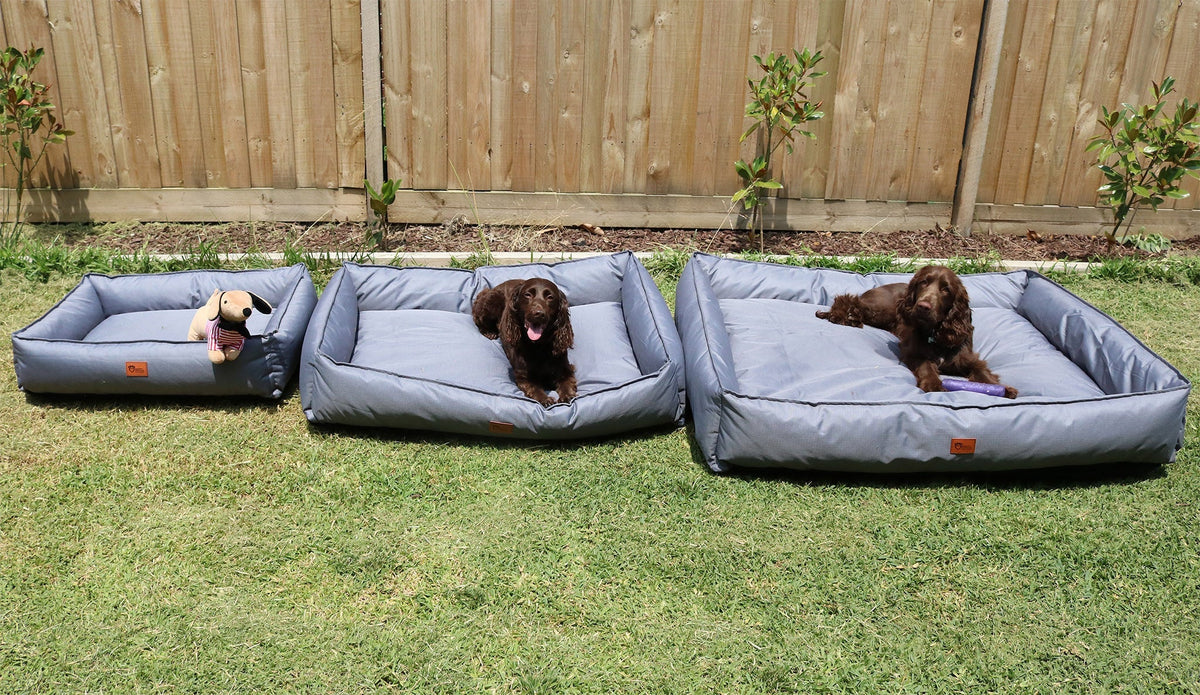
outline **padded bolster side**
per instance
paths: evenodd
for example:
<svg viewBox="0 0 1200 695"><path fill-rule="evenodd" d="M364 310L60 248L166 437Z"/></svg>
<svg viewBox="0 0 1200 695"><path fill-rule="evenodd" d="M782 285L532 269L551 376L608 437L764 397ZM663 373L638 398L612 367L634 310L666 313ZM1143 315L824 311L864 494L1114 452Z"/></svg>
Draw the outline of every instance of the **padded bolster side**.
<svg viewBox="0 0 1200 695"><path fill-rule="evenodd" d="M718 472L728 468L716 459L717 442L720 431L725 390L737 391L738 385L733 366L732 352L725 326L724 316L712 287L705 258L695 253L683 271L676 291L676 321L684 351L687 394L695 426L695 437L710 468Z"/></svg>
<svg viewBox="0 0 1200 695"><path fill-rule="evenodd" d="M1145 346L1113 319L1068 291L1040 275L1031 278L1018 310L1034 326L1057 348L1078 365L1108 394L1113 395L1168 389L1188 385L1188 381L1168 363Z"/></svg>
<svg viewBox="0 0 1200 695"><path fill-rule="evenodd" d="M95 274L87 274L81 280L66 296L40 318L25 328L13 334L14 350L21 339L63 340L76 341L81 340L107 317L94 283Z"/></svg>
<svg viewBox="0 0 1200 695"><path fill-rule="evenodd" d="M279 297L262 338L263 347L269 359L277 364L278 370L276 385L281 390L295 373L298 363L299 348L302 344L317 298L314 286L306 267L302 265L296 269L295 279L289 292Z"/></svg>
<svg viewBox="0 0 1200 695"><path fill-rule="evenodd" d="M652 283L647 273L644 277L634 267L627 267L623 273L620 305L623 313L627 332L639 368L643 374L653 373L659 369L670 359L659 322L659 317L654 314L654 300L658 299L665 309L665 301L658 292L649 292L646 282ZM634 258L633 265L641 266Z"/></svg>
<svg viewBox="0 0 1200 695"><path fill-rule="evenodd" d="M423 309L466 313L470 312L474 274L469 271L457 269L410 267L374 266L348 263L343 266L356 292L358 309L364 311L406 309Z"/></svg>
<svg viewBox="0 0 1200 695"><path fill-rule="evenodd" d="M686 387L683 348L673 318L664 298L646 269L636 257L629 253L627 265L622 277L622 297L621 306L630 343L639 367L643 374L650 374L666 367L668 371L661 376L671 380L676 386L678 408L676 414L676 422L682 425L686 404Z"/></svg>
<svg viewBox="0 0 1200 695"><path fill-rule="evenodd" d="M302 353L302 362L307 365L313 364L313 359L318 352L337 362L349 362L352 356L357 336L359 306L355 287L345 265L335 274L321 295L309 320Z"/></svg>

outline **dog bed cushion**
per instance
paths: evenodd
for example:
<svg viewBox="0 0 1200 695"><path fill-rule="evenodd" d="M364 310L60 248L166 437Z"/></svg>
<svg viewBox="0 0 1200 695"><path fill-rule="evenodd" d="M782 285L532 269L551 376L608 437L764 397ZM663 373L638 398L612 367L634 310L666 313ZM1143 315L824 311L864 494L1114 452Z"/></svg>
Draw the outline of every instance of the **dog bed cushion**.
<svg viewBox="0 0 1200 695"><path fill-rule="evenodd" d="M304 345L300 378L302 407L310 422L375 426L527 438L571 438L608 434L655 425L682 422L685 404L682 348L666 302L641 263L629 252L562 263L485 267L473 272L459 269L415 268L345 264L333 277L313 314ZM477 293L512 278L550 278L567 296L575 343L568 356L577 371L578 397L571 402L544 407L517 389L500 342L483 337L473 322L470 308Z"/></svg>
<svg viewBox="0 0 1200 695"><path fill-rule="evenodd" d="M695 253L685 269L677 291L676 316L686 357L688 393L699 446L707 466L718 472L734 466L783 467L857 471L986 470L1114 462L1170 462L1181 444L1189 381L1110 318L1041 275L1027 271L962 276L971 298L975 347L1001 379L1021 392L1015 401L971 392L925 393L917 388L912 373L899 362L899 342L889 331L836 325L814 317L840 293L860 293L882 284L907 281L910 275L853 273L732 260Z"/></svg>
<svg viewBox="0 0 1200 695"><path fill-rule="evenodd" d="M287 268L238 271L203 270L156 274L111 276L88 273L70 293L40 319L13 334L13 356L19 387L28 392L71 394L248 395L278 398L297 369L303 334L317 298L306 266L299 264ZM253 313L246 322L251 335L237 360L216 366L209 361L206 341L187 341L190 320L216 289L241 289L257 294L273 306L272 314Z"/></svg>

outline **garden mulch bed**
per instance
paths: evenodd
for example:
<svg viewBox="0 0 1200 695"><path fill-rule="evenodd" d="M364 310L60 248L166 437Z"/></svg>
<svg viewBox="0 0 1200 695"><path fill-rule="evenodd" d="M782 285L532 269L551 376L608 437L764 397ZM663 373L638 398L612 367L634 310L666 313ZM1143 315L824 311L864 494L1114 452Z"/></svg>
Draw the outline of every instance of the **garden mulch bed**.
<svg viewBox="0 0 1200 695"><path fill-rule="evenodd" d="M391 225L381 247L367 239L372 231L362 223L254 223L194 224L156 223L84 226L42 227L38 236L55 238L68 245L93 245L127 252L186 253L208 244L217 252L280 252L289 244L309 252L379 250L406 252L439 251L467 254L484 250L484 243L490 251L582 252L649 251L668 248L724 253L759 250L758 239L741 230L653 229L602 228L590 226L505 227L468 225L460 221L443 225ZM808 253L845 256L891 253L899 257L939 258L996 256L1009 260L1050 261L1081 261L1108 256L1104 236L1054 235L1031 231L1025 235L974 234L968 237L939 227L934 229L893 232L766 232L763 249L769 253ZM1170 252L1176 255L1200 255L1200 238L1176 241ZM1120 246L1111 255L1147 257L1151 254Z"/></svg>

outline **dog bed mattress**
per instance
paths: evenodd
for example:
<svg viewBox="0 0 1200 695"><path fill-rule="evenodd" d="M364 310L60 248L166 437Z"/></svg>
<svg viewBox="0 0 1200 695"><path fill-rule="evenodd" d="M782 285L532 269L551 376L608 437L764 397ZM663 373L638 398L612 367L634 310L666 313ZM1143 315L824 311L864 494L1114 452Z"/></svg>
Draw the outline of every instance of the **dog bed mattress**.
<svg viewBox="0 0 1200 695"><path fill-rule="evenodd" d="M378 426L493 436L551 439L602 435L667 423L681 423L685 405L682 348L667 305L643 265L629 252L561 263L486 267L475 271L345 264L333 277L314 311L305 341L300 376L301 401L306 417L314 423ZM545 407L524 395L515 385L509 363L498 340L485 339L473 322L470 309L477 292L513 278L548 277L567 295L575 341L567 356L576 369L578 396L573 401Z"/></svg>
<svg viewBox="0 0 1200 695"><path fill-rule="evenodd" d="M90 273L47 314L12 335L14 363L19 387L28 392L71 394L223 395L253 395L278 399L297 368L303 335L317 298L306 266L299 264L287 268L238 271L189 271L157 274L112 276ZM208 358L207 342L186 340L192 316L209 298L215 289L251 291L273 305L272 314L253 313L246 322L250 337L237 360L215 366Z"/></svg>
<svg viewBox="0 0 1200 695"><path fill-rule="evenodd" d="M1170 463L1182 444L1185 410L1191 383L1109 317L1041 275L1027 271L962 276L971 299L975 348L1003 381L1021 392L1015 400L968 392L926 393L917 388L913 374L899 362L899 342L889 331L836 325L814 316L840 293L860 293L882 284L907 281L911 275L854 273L741 261L694 254L682 275L676 295L676 317L686 357L687 389L698 444L707 465L719 473L733 466L887 472L989 470L1116 462Z"/></svg>

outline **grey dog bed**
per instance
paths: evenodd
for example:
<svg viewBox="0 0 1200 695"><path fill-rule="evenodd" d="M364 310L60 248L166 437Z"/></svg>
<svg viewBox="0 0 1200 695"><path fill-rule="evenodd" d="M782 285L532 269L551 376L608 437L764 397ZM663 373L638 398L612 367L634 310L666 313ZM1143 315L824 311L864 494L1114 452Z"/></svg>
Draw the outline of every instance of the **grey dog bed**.
<svg viewBox="0 0 1200 695"><path fill-rule="evenodd" d="M299 264L287 268L239 271L191 271L157 274L112 276L90 273L44 316L12 335L14 364L19 387L28 392L70 394L241 395L279 398L296 370L304 332L317 298L307 268ZM206 342L186 340L191 318L216 289L251 291L274 306L271 315L254 312L246 322L251 335L236 361L218 365L210 363Z"/></svg>
<svg viewBox="0 0 1200 695"><path fill-rule="evenodd" d="M1170 463L1182 445L1189 381L1109 317L1038 273L1027 271L962 276L971 298L975 347L1001 379L1021 391L1015 401L969 392L925 393L917 388L912 373L899 363L897 338L883 330L835 325L813 316L839 293L859 293L882 284L909 280L909 275L853 273L748 262L695 254L685 269L677 290L676 315L687 362L687 389L699 447L708 466L719 473L733 466L887 472L989 470L1116 462Z"/></svg>
<svg viewBox="0 0 1200 695"><path fill-rule="evenodd" d="M303 349L299 386L304 413L311 422L400 428L507 437L555 439L602 435L655 425L682 422L684 403L682 349L667 305L643 265L629 252L561 263L485 267L473 272L459 269L407 268L345 264L333 277L313 314ZM578 396L574 401L544 407L518 390L499 342L482 337L471 318L471 305L478 292L513 278L548 277L566 293L576 342L568 357L577 370Z"/></svg>

